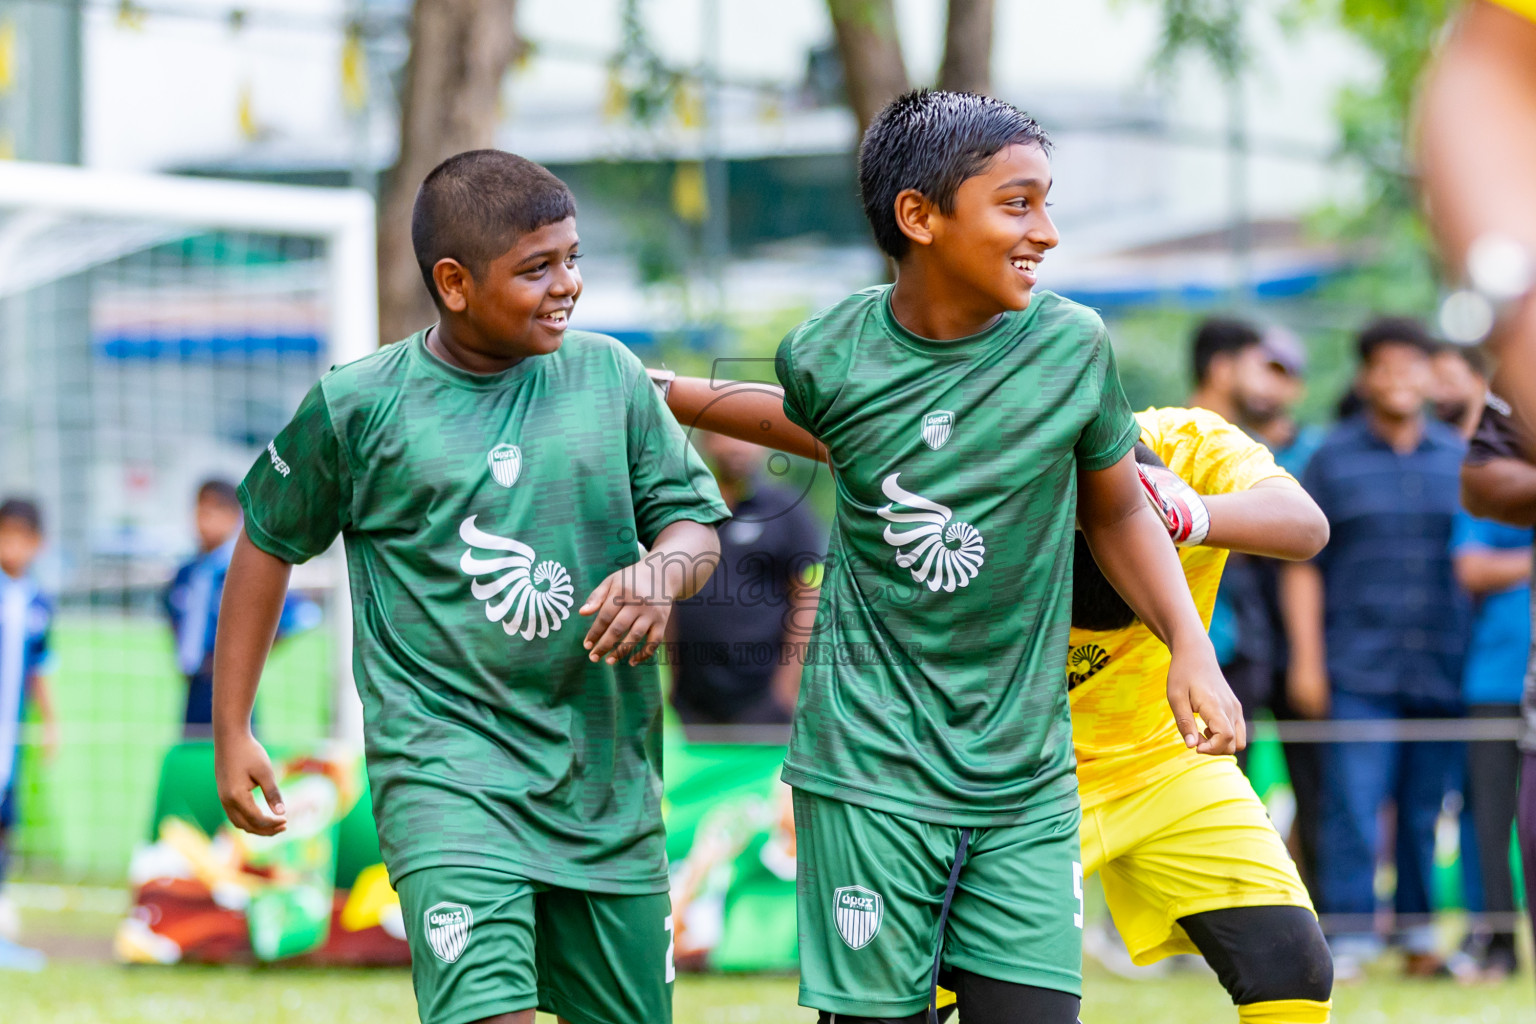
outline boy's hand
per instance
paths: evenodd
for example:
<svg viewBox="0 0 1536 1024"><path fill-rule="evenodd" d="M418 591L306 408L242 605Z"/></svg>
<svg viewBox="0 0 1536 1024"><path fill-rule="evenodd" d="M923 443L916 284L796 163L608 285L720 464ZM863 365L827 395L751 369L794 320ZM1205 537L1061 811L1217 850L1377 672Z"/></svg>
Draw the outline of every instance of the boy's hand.
<svg viewBox="0 0 1536 1024"><path fill-rule="evenodd" d="M59 733L57 723L51 719L44 722L42 728L42 750L45 761L51 764L56 760L60 744Z"/></svg>
<svg viewBox="0 0 1536 1024"><path fill-rule="evenodd" d="M256 835L271 836L286 830L285 808L276 784L272 765L265 750L250 732L231 740L219 739L216 744L216 776L218 793L225 812L236 827ZM265 813L257 806L252 790L260 788L272 813Z"/></svg>
<svg viewBox="0 0 1536 1024"><path fill-rule="evenodd" d="M1186 746L1206 755L1232 754L1246 747L1246 729L1241 706L1221 672L1209 640L1192 646L1182 645L1172 652L1167 684L1167 698ZM1203 732L1196 720L1196 714L1205 723Z"/></svg>
<svg viewBox="0 0 1536 1024"><path fill-rule="evenodd" d="M596 587L578 611L582 616L596 616L583 642L593 663L602 659L612 666L628 655L629 665L636 666L650 658L663 639L672 606L672 596L667 591L664 572L641 561L612 573Z"/></svg>

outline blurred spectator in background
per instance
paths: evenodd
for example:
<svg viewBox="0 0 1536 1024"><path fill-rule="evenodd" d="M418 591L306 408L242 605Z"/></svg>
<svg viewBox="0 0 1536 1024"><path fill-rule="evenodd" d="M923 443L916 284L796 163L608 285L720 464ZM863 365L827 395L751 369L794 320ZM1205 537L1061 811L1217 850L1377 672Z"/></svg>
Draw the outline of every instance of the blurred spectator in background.
<svg viewBox="0 0 1536 1024"><path fill-rule="evenodd" d="M1457 516L1453 531L1453 566L1458 580L1474 600L1473 623L1464 676L1463 697L1472 718L1517 719L1531 642L1531 611L1532 529L1478 519L1463 511ZM1464 794L1474 828L1474 846L1464 851L1464 862L1476 868L1468 872L1467 910L1509 916L1516 909L1508 854L1516 805L1515 782L1519 773L1519 753L1514 741L1480 741L1468 744L1468 776ZM1474 928L1464 948L1474 970L1493 981L1515 972L1517 965L1513 927Z"/></svg>
<svg viewBox="0 0 1536 1024"><path fill-rule="evenodd" d="M1452 717L1462 714L1461 690L1468 618L1466 602L1454 579L1450 553L1451 529L1458 508L1457 479L1465 443L1455 431L1424 414L1432 385L1434 341L1417 321L1389 317L1368 325L1358 337L1361 414L1335 426L1314 455L1301 481L1329 518L1333 539L1313 563L1285 567L1284 578L1292 619L1291 698L1300 711L1345 721ZM1358 977L1364 962L1381 951L1372 926L1379 809L1390 799L1396 804L1397 913L1428 915L1436 820L1447 791L1457 784L1465 753L1457 744L1408 742L1332 744L1324 754L1322 831L1318 854L1320 911L1350 916L1357 924L1331 936L1339 979ZM1409 926L1402 935L1410 975L1442 973L1431 926Z"/></svg>
<svg viewBox="0 0 1536 1024"><path fill-rule="evenodd" d="M21 732L29 696L44 728L44 756L51 759L57 744L56 722L45 674L48 670L51 608L29 573L43 542L42 520L37 506L30 501L13 498L0 503L0 887L5 883L11 830L17 819L17 781L21 748ZM14 913L7 911L9 934L0 934L0 969L38 970L46 963L42 953L16 944Z"/></svg>
<svg viewBox="0 0 1536 1024"><path fill-rule="evenodd" d="M1510 633L1499 631L1497 654L1484 655L1482 613L1468 668L1467 693L1474 714L1510 713L1507 701L1516 690L1507 674L1522 680L1524 729L1517 768L1508 764L1509 747L1497 742L1474 743L1469 752L1472 777L1469 796L1478 833L1478 859L1483 879L1484 909L1493 912L1510 909L1513 895L1506 896L1501 866L1507 863L1508 801L1516 801L1527 891L1536 883L1536 647L1528 644L1520 664L1503 661L1520 634L1530 640L1530 604L1521 610L1524 633L1519 634L1510 618L1515 608L1497 609ZM1470 515L1504 524L1499 535L1490 528L1458 530L1458 540L1484 539L1480 559L1468 562L1475 549L1464 543L1457 547L1458 572L1476 594L1480 582L1488 589L1479 612L1486 613L1491 604L1513 605L1518 599L1507 595L1524 591L1529 602L1531 564L1528 549L1523 572L1516 571L1520 537L1529 546L1532 526L1536 524L1536 468L1527 461L1527 450L1508 404L1490 392L1462 468L1462 498ZM1484 965L1490 974L1514 962L1512 947L1507 958L1500 949L1508 940L1492 944Z"/></svg>
<svg viewBox="0 0 1536 1024"><path fill-rule="evenodd" d="M1465 438L1471 437L1480 419L1487 390L1487 373L1481 352L1476 349L1447 343L1438 349L1432 359L1433 372L1430 400L1435 417L1454 428Z"/></svg>
<svg viewBox="0 0 1536 1024"><path fill-rule="evenodd" d="M788 456L721 435L696 431L692 437L710 464L733 518L718 528L721 551L720 563L707 586L692 598L676 603L669 625L669 658L673 675L672 701L682 721L688 724L777 724L790 722L797 698L804 656L815 615L824 541L821 528L805 505L803 494L764 481L765 465L781 477L788 467Z"/></svg>
<svg viewBox="0 0 1536 1024"><path fill-rule="evenodd" d="M208 479L197 489L194 515L198 554L179 568L163 598L173 634L177 664L187 683L184 717L184 739L211 739L213 649L225 576L244 519L235 486L223 479ZM313 602L290 593L278 626L278 639L319 624L320 610Z"/></svg>

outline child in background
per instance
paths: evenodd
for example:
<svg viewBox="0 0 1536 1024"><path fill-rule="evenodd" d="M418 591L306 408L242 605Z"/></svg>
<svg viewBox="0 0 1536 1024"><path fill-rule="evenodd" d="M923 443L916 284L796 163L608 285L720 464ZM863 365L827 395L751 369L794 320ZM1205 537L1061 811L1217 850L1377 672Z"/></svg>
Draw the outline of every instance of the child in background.
<svg viewBox="0 0 1536 1024"><path fill-rule="evenodd" d="M164 607L172 629L178 666L187 683L184 717L184 738L211 738L212 706L212 655L224 582L243 517L235 486L223 479L207 479L197 489L195 521L199 553L180 567L164 596ZM313 602L289 593L278 626L278 638L318 625L320 610Z"/></svg>
<svg viewBox="0 0 1536 1024"><path fill-rule="evenodd" d="M5 882L11 829L17 818L17 793L22 727L28 696L35 702L43 728L45 757L50 759L57 745L56 721L46 681L52 609L28 574L44 541L40 513L34 502L13 498L0 503L0 886ZM14 943L13 937L0 936L0 970L40 970L46 962L43 953Z"/></svg>

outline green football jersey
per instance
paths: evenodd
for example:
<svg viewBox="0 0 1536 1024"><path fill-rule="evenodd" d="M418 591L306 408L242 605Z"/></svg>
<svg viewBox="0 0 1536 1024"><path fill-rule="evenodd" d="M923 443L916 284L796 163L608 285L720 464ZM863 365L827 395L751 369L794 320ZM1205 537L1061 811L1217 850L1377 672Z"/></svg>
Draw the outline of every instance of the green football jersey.
<svg viewBox="0 0 1536 1024"><path fill-rule="evenodd" d="M598 892L643 894L667 889L661 803L661 693L658 667L592 664L582 643L591 621L576 612L593 588L677 519L716 524L729 515L707 470L633 354L612 338L569 330L560 349L490 376L451 367L427 351L422 333L324 375L239 488L247 533L258 547L288 562L303 562L344 537L353 605L355 677L364 708L367 766L384 859L395 882L417 867L499 867L533 881Z"/></svg>
<svg viewBox="0 0 1536 1024"><path fill-rule="evenodd" d="M980 826L1038 821L1076 805L1076 788L1064 660L1067 655L1077 470L1108 468L1132 449L1139 431L1120 384L1106 330L1095 313L1049 292L1037 291L1026 310L1007 313L981 334L947 343L920 338L899 325L890 309L889 286L860 292L798 326L779 346L777 364L786 414L826 444L836 478L836 512L819 606L784 772L785 782L817 794L939 824Z"/></svg>

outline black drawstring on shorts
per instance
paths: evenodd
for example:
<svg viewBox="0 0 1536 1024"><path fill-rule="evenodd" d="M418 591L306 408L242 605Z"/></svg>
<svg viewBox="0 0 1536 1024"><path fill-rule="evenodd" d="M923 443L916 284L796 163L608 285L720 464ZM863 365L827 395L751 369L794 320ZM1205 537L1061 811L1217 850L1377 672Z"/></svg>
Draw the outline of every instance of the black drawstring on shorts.
<svg viewBox="0 0 1536 1024"><path fill-rule="evenodd" d="M961 831L953 863L943 896L939 918L938 936L931 976L928 1016L929 1024L938 1024L937 990L948 917L955 893L963 863L966 857L972 830L964 827Z"/></svg>

